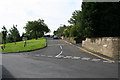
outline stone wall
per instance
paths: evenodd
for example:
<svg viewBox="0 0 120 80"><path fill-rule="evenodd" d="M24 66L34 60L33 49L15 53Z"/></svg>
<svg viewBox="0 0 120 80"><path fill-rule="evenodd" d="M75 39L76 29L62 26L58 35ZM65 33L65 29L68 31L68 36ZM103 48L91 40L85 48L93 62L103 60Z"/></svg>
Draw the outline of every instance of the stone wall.
<svg viewBox="0 0 120 80"><path fill-rule="evenodd" d="M61 37L62 39L74 44L76 44L76 41L72 39L74 38L70 37Z"/></svg>
<svg viewBox="0 0 120 80"><path fill-rule="evenodd" d="M82 41L82 47L87 48L85 49L91 50L98 53L102 54L106 56L114 58L118 58L118 55L120 58L119 54L120 56L120 38L114 37L105 37L101 38L86 38L86 40L84 41Z"/></svg>

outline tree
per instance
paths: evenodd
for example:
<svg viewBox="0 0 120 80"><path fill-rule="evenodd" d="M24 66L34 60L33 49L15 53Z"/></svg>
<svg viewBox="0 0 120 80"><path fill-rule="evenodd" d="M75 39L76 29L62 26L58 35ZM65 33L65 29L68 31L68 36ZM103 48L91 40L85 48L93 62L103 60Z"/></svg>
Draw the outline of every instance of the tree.
<svg viewBox="0 0 120 80"><path fill-rule="evenodd" d="M5 47L7 34L7 30L4 25L2 28L2 44L4 44L4 49Z"/></svg>
<svg viewBox="0 0 120 80"><path fill-rule="evenodd" d="M56 35L61 36L66 36L64 34L64 30L68 27L66 25L62 25L64 26L61 26L57 29L56 34Z"/></svg>
<svg viewBox="0 0 120 80"><path fill-rule="evenodd" d="M12 43L14 41L12 36L9 32L7 36L7 41L8 43Z"/></svg>
<svg viewBox="0 0 120 80"><path fill-rule="evenodd" d="M120 2L110 2L112 3L106 2L107 3L101 2L102 3L96 2L83 2L82 5L82 11L78 10L75 10L72 14L71 18L67 21L72 25L66 27L65 29L61 29L64 27L59 27L57 31L57 35L58 33L60 34L64 34L64 36L69 37L73 37L77 42L81 41L80 42L87 37L120 37L120 21L119 23L120 19Z"/></svg>
<svg viewBox="0 0 120 80"><path fill-rule="evenodd" d="M45 25L44 20L40 19L39 20L35 21L37 20L33 21L28 21L28 22L24 28L26 30L26 34L28 34L32 37L30 38L36 38L37 40L38 37L42 37L44 34L49 32L50 30L46 24Z"/></svg>
<svg viewBox="0 0 120 80"><path fill-rule="evenodd" d="M107 3L101 2L102 3L91 2L93 3L87 2L83 2L82 7L82 19L81 21L84 33L85 36L88 37L116 37L120 36L120 26L119 28L120 24L119 22L120 20L120 2L114 3L116 2L110 2L112 3L106 2Z"/></svg>
<svg viewBox="0 0 120 80"><path fill-rule="evenodd" d="M71 28L70 31L70 37L74 37L78 36L78 33L77 26L73 26L75 25L69 27Z"/></svg>
<svg viewBox="0 0 120 80"><path fill-rule="evenodd" d="M20 41L21 40L19 32L17 28L17 24L16 27L14 24L13 27L8 31L10 31L9 38L9 39L12 38L11 41L12 39L12 43L14 41L16 45L16 41Z"/></svg>
<svg viewBox="0 0 120 80"><path fill-rule="evenodd" d="M70 32L69 28L66 28L64 31L64 37L70 37Z"/></svg>
<svg viewBox="0 0 120 80"><path fill-rule="evenodd" d="M0 44L2 44L2 32L0 32Z"/></svg>
<svg viewBox="0 0 120 80"><path fill-rule="evenodd" d="M71 18L69 18L71 19L67 21L72 25L68 27L71 27L70 32L70 36L68 37L73 37L74 39L75 41L76 39L77 44L79 41L80 43L83 38L84 40L84 36L85 37L83 33L84 31L83 32L83 27L81 26L82 22L81 23L82 19L82 16L81 18L82 14L82 11L78 10L75 10L72 14Z"/></svg>
<svg viewBox="0 0 120 80"><path fill-rule="evenodd" d="M82 11L76 10L73 12L72 16L68 22L73 25L75 26L74 31L76 27L76 29L77 33L78 32L77 36L75 34L74 37L78 37L79 36L80 38L80 36L84 38L87 37L119 37L120 35L120 26L119 28L120 24L119 22L120 20L120 2L114 3L116 2L110 2L112 3L106 2L107 3L101 2L102 3L94 2L83 2L82 5Z"/></svg>
<svg viewBox="0 0 120 80"><path fill-rule="evenodd" d="M57 31L54 31L53 34L56 35Z"/></svg>
<svg viewBox="0 0 120 80"><path fill-rule="evenodd" d="M69 23L73 25L77 25L79 23L80 19L80 15L81 11L79 10L75 10L72 14L72 18L71 16L70 20L68 20Z"/></svg>

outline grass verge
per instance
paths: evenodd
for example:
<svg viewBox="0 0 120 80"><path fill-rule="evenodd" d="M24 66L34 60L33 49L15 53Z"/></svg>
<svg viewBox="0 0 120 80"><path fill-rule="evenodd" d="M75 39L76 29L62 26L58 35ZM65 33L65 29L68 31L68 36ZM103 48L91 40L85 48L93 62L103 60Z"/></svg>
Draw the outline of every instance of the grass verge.
<svg viewBox="0 0 120 80"><path fill-rule="evenodd" d="M46 39L44 38L40 38L37 40L33 39L31 40L27 40L25 48L24 45L24 41L16 42L16 44L14 43L7 43L5 49L1 51L4 52L26 52L35 50L46 47Z"/></svg>

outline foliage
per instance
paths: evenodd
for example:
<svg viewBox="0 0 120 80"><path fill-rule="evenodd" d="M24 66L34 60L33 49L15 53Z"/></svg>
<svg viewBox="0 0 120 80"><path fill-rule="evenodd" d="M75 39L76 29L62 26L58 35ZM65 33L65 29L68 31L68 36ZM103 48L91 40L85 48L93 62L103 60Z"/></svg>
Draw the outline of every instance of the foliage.
<svg viewBox="0 0 120 80"><path fill-rule="evenodd" d="M55 34L59 36L64 36L64 30L68 27L66 25L62 25L64 26L60 26L55 32L54 30L54 34Z"/></svg>
<svg viewBox="0 0 120 80"><path fill-rule="evenodd" d="M2 38L2 44L4 44L4 49L5 47L7 35L7 30L4 25L3 27L2 27L2 33L1 31L2 35L1 34Z"/></svg>
<svg viewBox="0 0 120 80"><path fill-rule="evenodd" d="M68 28L64 30L64 37L69 37L70 36L70 32L69 28Z"/></svg>
<svg viewBox="0 0 120 80"><path fill-rule="evenodd" d="M16 41L20 41L21 40L19 32L17 28L17 24L16 27L14 24L13 26L9 31L10 33L8 35L8 42L15 42L16 45Z"/></svg>
<svg viewBox="0 0 120 80"><path fill-rule="evenodd" d="M0 31L0 44L2 44L2 33Z"/></svg>
<svg viewBox="0 0 120 80"><path fill-rule="evenodd" d="M56 35L57 33L57 31L54 31L53 34Z"/></svg>
<svg viewBox="0 0 120 80"><path fill-rule="evenodd" d="M72 18L71 16L70 20L68 20L69 23L73 25L77 25L78 24L80 19L80 15L81 11L79 10L75 10L72 14Z"/></svg>
<svg viewBox="0 0 120 80"><path fill-rule="evenodd" d="M83 2L82 7L82 19L81 21L85 37L116 37L120 36L120 25L119 20L120 22L120 9L119 11L120 6L120 2L116 3L112 2L114 3L105 2L107 3L102 2L100 3L95 3Z"/></svg>
<svg viewBox="0 0 120 80"><path fill-rule="evenodd" d="M82 5L82 11L78 10L76 10L73 12L71 18L67 21L72 25L68 26L65 26L67 27L62 29L61 27L57 29L57 34L61 34L61 33L66 37L73 37L78 43L79 41L80 40L85 39L87 37L120 37L120 21L119 23L120 19L120 2L114 3L116 2L110 2L112 3L106 2L107 3L101 2L102 3L94 2L83 2Z"/></svg>
<svg viewBox="0 0 120 80"><path fill-rule="evenodd" d="M28 36L30 38L34 38L38 39L38 37L42 37L45 33L48 33L50 31L46 24L45 25L44 20L40 19L39 20L35 21L37 20L33 21L28 21L28 22L24 28L26 31L26 36Z"/></svg>

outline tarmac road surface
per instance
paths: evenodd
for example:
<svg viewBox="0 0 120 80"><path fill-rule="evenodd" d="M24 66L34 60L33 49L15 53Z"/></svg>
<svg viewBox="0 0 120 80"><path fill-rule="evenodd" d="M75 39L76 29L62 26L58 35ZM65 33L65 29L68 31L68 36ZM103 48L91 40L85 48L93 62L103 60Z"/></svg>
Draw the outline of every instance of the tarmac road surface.
<svg viewBox="0 0 120 80"><path fill-rule="evenodd" d="M48 46L46 48L30 52L17 53L3 54L2 57L2 72L3 70L2 77L5 78L118 78L118 64L116 63L111 63L107 61L105 61L89 54L81 51L73 45L69 44L64 41L60 40L54 40L50 38L47 38L47 44Z"/></svg>

